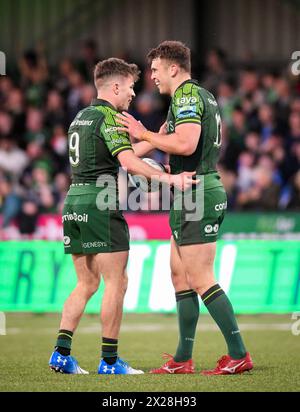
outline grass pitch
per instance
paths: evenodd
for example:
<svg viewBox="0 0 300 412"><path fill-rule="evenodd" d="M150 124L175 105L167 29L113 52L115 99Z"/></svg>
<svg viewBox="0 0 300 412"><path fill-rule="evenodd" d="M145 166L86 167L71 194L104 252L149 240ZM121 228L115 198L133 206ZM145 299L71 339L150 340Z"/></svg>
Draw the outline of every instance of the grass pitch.
<svg viewBox="0 0 300 412"><path fill-rule="evenodd" d="M300 335L296 336L291 333L292 324L291 315L281 315L239 316L238 321L245 341L254 361L255 369L250 373L234 376L205 377L197 373L202 369L214 367L218 358L227 352L222 335L215 327L209 316L200 316L196 338L194 357L197 371L196 375L152 375L148 374L136 376L105 376L97 374L100 350L100 335L98 316L85 314L73 340L72 354L78 359L81 366L89 371L91 375L64 375L52 372L48 368L48 360L53 349L59 324L60 314L28 314L6 313L7 334L0 337L0 391L43 391L126 392L158 392L247 391L300 391ZM124 314L119 345L119 354L134 367L142 369L146 372L164 362L161 358L162 352L174 353L177 341L177 321L175 315Z"/></svg>

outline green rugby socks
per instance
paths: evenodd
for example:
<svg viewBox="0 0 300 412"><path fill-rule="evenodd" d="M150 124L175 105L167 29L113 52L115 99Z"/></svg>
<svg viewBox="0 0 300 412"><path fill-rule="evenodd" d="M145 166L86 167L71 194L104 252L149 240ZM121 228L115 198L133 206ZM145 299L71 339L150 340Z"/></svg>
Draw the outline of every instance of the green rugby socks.
<svg viewBox="0 0 300 412"><path fill-rule="evenodd" d="M201 297L203 302L206 306L210 314L219 327L227 343L229 355L234 359L238 359L242 358L246 355L246 351L237 323L231 303L223 290L218 283L206 291Z"/></svg>
<svg viewBox="0 0 300 412"><path fill-rule="evenodd" d="M116 362L118 355L118 341L119 340L110 338L102 337L102 353L101 355L105 362L110 365L114 364Z"/></svg>
<svg viewBox="0 0 300 412"><path fill-rule="evenodd" d="M198 318L199 318L199 306L198 295L193 289L177 292L175 294L177 305L178 320L179 330L179 341L176 353L173 359L177 362L181 362L186 361L192 358L192 354Z"/></svg>
<svg viewBox="0 0 300 412"><path fill-rule="evenodd" d="M59 330L56 343L55 350L59 352L61 355L66 356L70 355L72 342L73 332L66 330L62 329L60 330Z"/></svg>

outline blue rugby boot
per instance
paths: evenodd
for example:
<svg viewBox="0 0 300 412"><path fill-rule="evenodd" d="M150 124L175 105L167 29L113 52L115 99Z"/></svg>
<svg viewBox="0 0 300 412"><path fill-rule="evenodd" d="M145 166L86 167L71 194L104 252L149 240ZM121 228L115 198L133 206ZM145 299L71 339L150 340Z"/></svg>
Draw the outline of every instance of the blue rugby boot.
<svg viewBox="0 0 300 412"><path fill-rule="evenodd" d="M51 356L49 362L49 367L56 372L59 372L67 374L88 374L88 372L81 368L78 364L77 360L73 357L71 355L65 356L61 355L58 351L54 351Z"/></svg>
<svg viewBox="0 0 300 412"><path fill-rule="evenodd" d="M144 374L144 372L140 370L133 369L129 364L118 357L115 363L111 365L107 364L104 360L105 359L101 359L98 369L98 374Z"/></svg>

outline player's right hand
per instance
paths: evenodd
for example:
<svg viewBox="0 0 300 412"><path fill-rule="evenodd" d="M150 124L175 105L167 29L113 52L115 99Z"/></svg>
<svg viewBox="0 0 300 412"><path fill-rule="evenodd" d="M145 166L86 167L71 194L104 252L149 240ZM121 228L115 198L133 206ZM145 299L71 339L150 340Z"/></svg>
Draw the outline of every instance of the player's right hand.
<svg viewBox="0 0 300 412"><path fill-rule="evenodd" d="M201 181L198 179L193 179L193 175L194 177L196 175L196 171L192 172L183 172L179 174L174 175L170 175L170 184L182 191L184 191L188 189L193 185L197 184Z"/></svg>

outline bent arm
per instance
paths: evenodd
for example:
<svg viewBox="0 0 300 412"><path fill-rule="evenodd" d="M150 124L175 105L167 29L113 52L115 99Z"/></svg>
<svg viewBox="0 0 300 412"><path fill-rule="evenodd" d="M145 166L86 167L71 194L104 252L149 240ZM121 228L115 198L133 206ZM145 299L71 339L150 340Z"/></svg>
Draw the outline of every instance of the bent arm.
<svg viewBox="0 0 300 412"><path fill-rule="evenodd" d="M143 132L142 139L143 139L154 147L159 149L165 152L170 154L188 156L194 153L197 147L199 140L201 132L201 126L198 124L185 123L177 126L174 133L162 135L148 131Z"/></svg>
<svg viewBox="0 0 300 412"><path fill-rule="evenodd" d="M152 167L137 157L133 151L129 150L124 150L117 156L120 163L122 167L127 169L129 173L144 176L148 179L155 178L161 181L168 183L170 182L169 175L166 173L156 169Z"/></svg>

